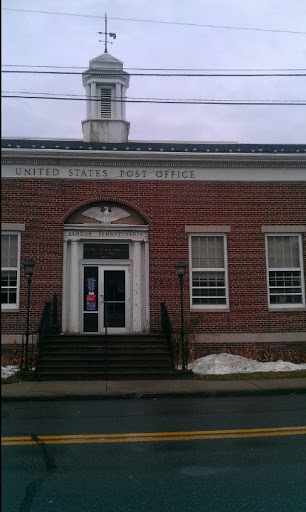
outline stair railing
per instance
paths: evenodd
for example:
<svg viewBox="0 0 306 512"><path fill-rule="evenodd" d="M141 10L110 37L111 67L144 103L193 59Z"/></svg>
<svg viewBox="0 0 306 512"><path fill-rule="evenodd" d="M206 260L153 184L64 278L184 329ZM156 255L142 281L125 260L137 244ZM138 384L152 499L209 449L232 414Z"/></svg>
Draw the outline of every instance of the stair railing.
<svg viewBox="0 0 306 512"><path fill-rule="evenodd" d="M46 336L49 334L59 334L60 330L58 322L58 305L57 294L53 294L52 300L46 300L43 309L37 332L37 345L36 366L36 370L41 350L44 344Z"/></svg>
<svg viewBox="0 0 306 512"><path fill-rule="evenodd" d="M172 365L173 363L174 368L178 369L178 356L179 358L178 349L178 343L177 336L173 329L172 324L168 310L165 301L160 303L161 317L161 324L162 330L166 337L171 357Z"/></svg>

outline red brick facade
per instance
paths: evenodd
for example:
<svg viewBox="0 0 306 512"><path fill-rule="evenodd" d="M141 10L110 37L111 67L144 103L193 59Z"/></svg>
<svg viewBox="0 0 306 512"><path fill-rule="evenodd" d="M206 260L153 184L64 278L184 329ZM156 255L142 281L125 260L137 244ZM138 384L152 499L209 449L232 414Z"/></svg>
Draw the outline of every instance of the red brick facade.
<svg viewBox="0 0 306 512"><path fill-rule="evenodd" d="M149 227L149 249L150 329L160 329L159 303L165 300L174 324L179 325L179 285L174 266L179 260L188 263L188 237L185 231L185 226L228 226L227 242L229 293L229 311L211 312L190 312L188 268L184 283L184 293L185 317L190 329L196 333L214 334L257 333L280 333L280 342L282 333L306 332L306 311L269 311L267 301L267 286L265 248L265 238L262 225L282 226L306 225L306 182L223 182L134 181L108 180L96 181L56 179L19 179L9 178L2 181L2 223L25 223L25 230L21 235L21 262L32 257L37 265L32 283L31 323L30 330L36 330L45 300L57 292L59 299L59 311L61 312L63 251L63 224L68 215L82 206L97 201L110 201L126 205L136 210L147 220ZM8 334L24 333L26 302L26 280L21 269L19 312L2 312L2 332ZM304 268L306 270L306 233L302 232Z"/></svg>

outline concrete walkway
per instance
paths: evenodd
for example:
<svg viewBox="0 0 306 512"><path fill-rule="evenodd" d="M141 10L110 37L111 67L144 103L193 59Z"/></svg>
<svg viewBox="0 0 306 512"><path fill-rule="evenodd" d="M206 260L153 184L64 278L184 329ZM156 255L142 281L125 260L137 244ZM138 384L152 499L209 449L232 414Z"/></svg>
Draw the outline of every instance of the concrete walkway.
<svg viewBox="0 0 306 512"><path fill-rule="evenodd" d="M103 399L120 398L139 398L197 396L222 396L266 394L285 394L306 393L306 378L292 378L290 379L259 380L219 381L211 381L191 379L181 380L144 380L112 381L58 381L24 382L2 385L2 401L37 400Z"/></svg>

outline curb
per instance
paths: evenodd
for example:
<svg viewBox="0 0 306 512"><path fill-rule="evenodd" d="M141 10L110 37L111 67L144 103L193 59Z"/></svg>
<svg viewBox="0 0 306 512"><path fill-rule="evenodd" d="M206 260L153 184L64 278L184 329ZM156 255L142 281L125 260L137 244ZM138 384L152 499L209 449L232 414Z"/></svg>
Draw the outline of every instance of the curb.
<svg viewBox="0 0 306 512"><path fill-rule="evenodd" d="M223 390L221 391L206 391L184 392L180 391L176 392L144 393L134 392L122 394L118 393L114 394L84 395L69 394L52 396L43 395L31 396L2 396L1 400L2 402L47 401L80 401L84 400L88 401L93 400L141 399L182 398L219 397L262 396L306 394L306 390L305 386L300 388L292 388L264 389L228 391Z"/></svg>

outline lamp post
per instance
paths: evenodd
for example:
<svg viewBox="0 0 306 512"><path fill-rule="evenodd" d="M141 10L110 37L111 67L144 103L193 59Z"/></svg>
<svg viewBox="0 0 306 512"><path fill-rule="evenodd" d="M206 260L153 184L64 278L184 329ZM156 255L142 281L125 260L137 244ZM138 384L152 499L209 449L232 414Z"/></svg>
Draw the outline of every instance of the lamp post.
<svg viewBox="0 0 306 512"><path fill-rule="evenodd" d="M180 308L181 326L180 333L182 353L182 369L186 371L187 365L187 344L185 347L184 338L184 321L183 298L183 282L186 271L186 264L182 262L180 262L175 265L176 272L179 279L180 285Z"/></svg>
<svg viewBox="0 0 306 512"><path fill-rule="evenodd" d="M27 280L27 305L26 328L26 335L25 358L25 371L28 371L28 354L29 336L30 314L30 289L32 277L34 272L35 264L33 260L28 260L24 262L24 268Z"/></svg>

